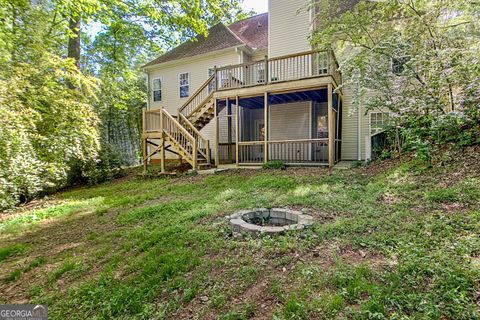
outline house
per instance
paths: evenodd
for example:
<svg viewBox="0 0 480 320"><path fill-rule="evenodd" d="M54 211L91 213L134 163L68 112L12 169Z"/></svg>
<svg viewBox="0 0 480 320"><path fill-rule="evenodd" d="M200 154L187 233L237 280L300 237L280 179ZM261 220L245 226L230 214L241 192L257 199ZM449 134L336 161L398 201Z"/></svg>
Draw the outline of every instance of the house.
<svg viewBox="0 0 480 320"><path fill-rule="evenodd" d="M207 37L202 36L182 44L145 65L144 69L148 76L149 92L148 106L143 115L143 155L145 168L149 162L159 161L164 169L165 161L179 157L199 169L219 164L256 165L275 160L281 160L290 165L333 165L341 160L363 160L370 156L369 143L388 116L381 113L365 114L360 102L353 102L357 92L356 88L341 87L342 78L334 52L316 52L309 42L313 18L312 12L306 8L307 0L269 0L269 13L258 15L228 26L220 23L211 28Z"/></svg>

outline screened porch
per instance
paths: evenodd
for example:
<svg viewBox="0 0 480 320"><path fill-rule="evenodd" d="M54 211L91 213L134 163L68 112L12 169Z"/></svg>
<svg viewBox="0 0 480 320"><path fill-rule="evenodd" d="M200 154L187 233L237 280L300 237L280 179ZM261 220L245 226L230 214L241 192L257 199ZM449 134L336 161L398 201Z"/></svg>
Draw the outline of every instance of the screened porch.
<svg viewBox="0 0 480 320"><path fill-rule="evenodd" d="M340 160L342 102L338 94L333 92L333 88L329 85L324 87L294 92L266 93L260 95L244 97L239 96L216 100L216 130L215 134L216 162L222 164L235 163L239 165L260 165L269 161L280 160L289 165L332 165Z"/></svg>

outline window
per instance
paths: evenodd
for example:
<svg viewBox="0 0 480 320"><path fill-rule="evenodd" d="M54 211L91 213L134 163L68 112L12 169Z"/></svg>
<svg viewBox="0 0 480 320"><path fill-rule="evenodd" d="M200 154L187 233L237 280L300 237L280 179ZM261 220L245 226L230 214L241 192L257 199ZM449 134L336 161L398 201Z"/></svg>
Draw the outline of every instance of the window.
<svg viewBox="0 0 480 320"><path fill-rule="evenodd" d="M326 52L320 52L316 54L317 69L318 75L324 75L328 73L329 58Z"/></svg>
<svg viewBox="0 0 480 320"><path fill-rule="evenodd" d="M374 135L383 131L388 124L389 124L390 116L388 112L372 112L370 115L370 135Z"/></svg>
<svg viewBox="0 0 480 320"><path fill-rule="evenodd" d="M187 73L182 73L180 74L179 75L179 84L180 94L180 98L184 98L189 96L189 74Z"/></svg>
<svg viewBox="0 0 480 320"><path fill-rule="evenodd" d="M407 56L402 56L400 57L392 58L392 72L396 75L400 75L404 72L405 68L405 64L409 61L409 57Z"/></svg>
<svg viewBox="0 0 480 320"><path fill-rule="evenodd" d="M155 78L157 79L153 79L153 101L157 102L158 101L162 101L162 78Z"/></svg>

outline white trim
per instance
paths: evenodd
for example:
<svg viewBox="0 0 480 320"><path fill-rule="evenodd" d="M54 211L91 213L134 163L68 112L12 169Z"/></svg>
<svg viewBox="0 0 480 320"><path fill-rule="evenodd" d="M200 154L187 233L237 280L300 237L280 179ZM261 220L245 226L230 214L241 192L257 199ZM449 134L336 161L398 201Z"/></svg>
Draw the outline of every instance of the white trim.
<svg viewBox="0 0 480 320"><path fill-rule="evenodd" d="M387 118L388 121L390 117L390 112L386 111L373 111L369 113L369 130L368 134L369 136L373 136L384 131L385 131L385 129L381 129L376 132L372 132L372 116L373 114L378 115L378 114L382 115L382 124L386 124L385 117L384 119L385 114L388 115Z"/></svg>
<svg viewBox="0 0 480 320"><path fill-rule="evenodd" d="M151 93L150 87L151 89L150 78L150 74L148 73L146 73L146 77L147 95L147 110L149 110L151 105L151 96L150 91Z"/></svg>
<svg viewBox="0 0 480 320"><path fill-rule="evenodd" d="M271 53L271 32L272 28L271 27L271 20L272 22L271 15L271 11L272 13L271 6L271 1L273 0L268 0L268 32L267 37L268 43L267 54L269 58L272 56Z"/></svg>
<svg viewBox="0 0 480 320"><path fill-rule="evenodd" d="M152 102L162 102L163 98L163 76L158 76L154 78L153 78L151 82L151 96ZM154 92L156 91L160 91L161 95L161 99L157 101L155 101L154 96ZM160 80L160 89L156 89L154 88L154 84L155 80Z"/></svg>
<svg viewBox="0 0 480 320"><path fill-rule="evenodd" d="M182 72L178 74L178 80L179 98L182 99L190 97L190 77L189 72ZM188 95L184 97L181 96L181 87L188 87ZM181 85L181 79L180 77L185 74L187 75L186 80L187 80L187 84Z"/></svg>
<svg viewBox="0 0 480 320"><path fill-rule="evenodd" d="M209 52L202 54L191 56L179 59L167 61L165 62L156 64L143 67L144 72L145 71L154 71L154 70L172 66L179 64L179 65L185 62L193 62L197 60L201 60L207 57L212 56L217 56L224 53L231 52L231 50L235 50L239 47L243 47L243 45L239 45L241 46L235 46L219 50L217 50Z"/></svg>

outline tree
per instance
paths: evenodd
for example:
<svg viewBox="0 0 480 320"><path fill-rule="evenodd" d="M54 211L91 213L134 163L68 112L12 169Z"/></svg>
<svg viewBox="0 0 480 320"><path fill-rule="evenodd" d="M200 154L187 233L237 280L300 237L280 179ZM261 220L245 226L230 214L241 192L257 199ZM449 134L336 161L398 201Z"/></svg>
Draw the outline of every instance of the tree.
<svg viewBox="0 0 480 320"><path fill-rule="evenodd" d="M378 93L375 98L367 102L367 110L375 108L388 108L395 117L395 121L402 130L406 141L423 144L434 138L432 127L449 117L463 118L470 113L464 101L470 98L471 87L479 88L480 70L479 58L480 54L480 5L477 1L467 0L446 1L435 0L379 1L323 0L316 0L311 3L317 7L316 27L312 37L312 43L322 49L335 49L341 57L341 64L345 85L357 83L364 89ZM392 65L396 67L396 72L392 74Z"/></svg>
<svg viewBox="0 0 480 320"><path fill-rule="evenodd" d="M128 1L108 0L0 0L0 209L4 209L38 195L81 180L100 181L110 174L112 168L135 162L138 149L140 114L145 102L146 88L140 66L147 61L190 35L206 32L211 24L223 19L230 20L242 15L238 1L226 0L195 1L187 0ZM92 22L101 23L102 32L92 39L85 29Z"/></svg>

